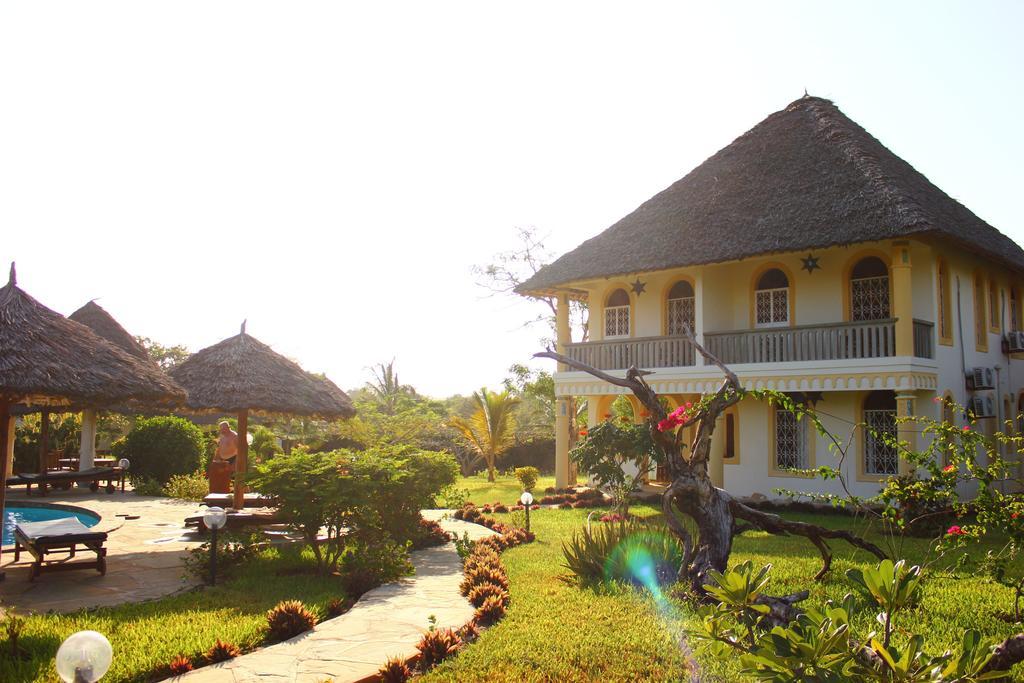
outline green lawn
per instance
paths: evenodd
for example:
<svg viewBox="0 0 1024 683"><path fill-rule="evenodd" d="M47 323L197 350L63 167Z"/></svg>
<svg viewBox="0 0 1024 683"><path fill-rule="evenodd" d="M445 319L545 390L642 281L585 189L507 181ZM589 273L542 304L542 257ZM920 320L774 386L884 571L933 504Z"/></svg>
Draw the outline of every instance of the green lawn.
<svg viewBox="0 0 1024 683"><path fill-rule="evenodd" d="M299 599L320 614L332 599L342 597L342 589L337 579L321 578L303 571L313 566L311 556L303 561L293 553L282 553L272 548L239 571L238 576L227 583L151 602L78 612L66 615L30 616L20 644L32 655L28 661L14 661L0 654L0 681L58 681L52 661L59 645L69 634L86 629L99 631L108 637L114 649L113 665L103 682L147 681L155 668L167 664L176 654L198 655L210 647L218 637L248 650L259 643L266 623L265 612L283 599Z"/></svg>
<svg viewBox="0 0 1024 683"><path fill-rule="evenodd" d="M568 573L562 566L561 542L584 525L588 510L543 510L532 514L532 527L538 534L538 542L518 547L502 554L510 577L513 602L507 617L461 653L426 676L427 681L654 680L687 680L687 667L679 644L683 630L699 626L690 606L675 599L659 610L648 596L627 590L581 588L561 580ZM1011 607L1012 591L971 572L954 573L937 569L929 573L921 606L897 618L898 638L912 630L926 635L926 648L937 653L958 645L963 630L974 627L993 640L1024 630L996 617ZM809 588L812 597L804 604L818 605L852 591L844 576L848 568L872 564L875 558L835 541L831 544L835 555L832 571L820 584L810 580L821 564L815 547L802 539L773 537L759 531L737 538L732 561L752 560L756 565L773 564L770 593L781 595ZM716 660L699 641L689 641L704 681L740 681L736 659ZM844 516L793 514L786 516L828 526L849 528L855 521ZM917 539L906 542L903 554L912 561L922 561L931 542ZM876 627L873 614L865 608L855 619L856 631L865 634ZM505 481L487 488L474 481L477 490L489 492L479 500L491 500L491 493L515 484ZM653 506L635 506L634 512L652 518L661 516ZM870 539L880 543L879 535L868 533Z"/></svg>
<svg viewBox="0 0 1024 683"><path fill-rule="evenodd" d="M488 482L486 472L469 477L461 477L455 487L468 490L468 500L480 505L500 502L509 505L517 502L522 492L520 485L514 476L498 474L496 482ZM533 492L537 499L544 495L544 490L555 485L554 476L540 476Z"/></svg>

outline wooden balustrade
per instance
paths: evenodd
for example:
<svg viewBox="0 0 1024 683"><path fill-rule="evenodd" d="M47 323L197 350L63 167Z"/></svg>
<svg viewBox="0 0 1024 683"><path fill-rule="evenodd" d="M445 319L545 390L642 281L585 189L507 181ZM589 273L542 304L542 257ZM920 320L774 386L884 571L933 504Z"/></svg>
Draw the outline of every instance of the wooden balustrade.
<svg viewBox="0 0 1024 683"><path fill-rule="evenodd" d="M706 348L727 364L770 363L864 359L890 357L895 355L895 319L759 329L743 331L706 333L704 339ZM566 345L566 353L569 357L601 370L622 370L634 365L642 369L690 366L695 365L695 349L684 337L673 336L620 339ZM914 356L921 358L934 358L933 323L914 319Z"/></svg>

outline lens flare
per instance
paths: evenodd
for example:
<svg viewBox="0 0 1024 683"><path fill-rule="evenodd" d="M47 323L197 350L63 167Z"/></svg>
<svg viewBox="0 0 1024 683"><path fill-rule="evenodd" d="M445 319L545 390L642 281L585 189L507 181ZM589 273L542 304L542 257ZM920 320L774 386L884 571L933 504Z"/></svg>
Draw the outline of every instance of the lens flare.
<svg viewBox="0 0 1024 683"><path fill-rule="evenodd" d="M624 538L609 555L604 568L606 580L624 582L646 589L652 596L660 608L668 607L668 601L661 588L675 579L682 559L681 549L676 539L662 532L648 529L635 531Z"/></svg>

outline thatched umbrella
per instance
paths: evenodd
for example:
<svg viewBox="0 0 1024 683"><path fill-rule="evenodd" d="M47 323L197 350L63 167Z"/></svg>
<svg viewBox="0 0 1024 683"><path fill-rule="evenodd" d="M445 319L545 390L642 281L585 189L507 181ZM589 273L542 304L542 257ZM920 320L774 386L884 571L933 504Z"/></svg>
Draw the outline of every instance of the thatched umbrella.
<svg viewBox="0 0 1024 683"><path fill-rule="evenodd" d="M47 308L16 286L15 266L12 262L9 283L0 290L0 446L0 472L6 472L9 445L13 437L9 418L11 405L19 403L43 406L78 406L100 408L111 405L130 406L136 404L174 406L185 398L184 392L163 372L102 339L88 328ZM3 515L6 488L0 485L0 519Z"/></svg>
<svg viewBox="0 0 1024 683"><path fill-rule="evenodd" d="M246 437L249 415L297 415L331 419L353 417L355 410L349 397L329 380L316 377L246 333L244 321L240 333L194 354L185 361L170 370L171 377L185 389L188 395L186 405L190 411L200 413L230 413L238 415L238 445L234 489L234 506L240 510L244 505L244 487L248 450Z"/></svg>

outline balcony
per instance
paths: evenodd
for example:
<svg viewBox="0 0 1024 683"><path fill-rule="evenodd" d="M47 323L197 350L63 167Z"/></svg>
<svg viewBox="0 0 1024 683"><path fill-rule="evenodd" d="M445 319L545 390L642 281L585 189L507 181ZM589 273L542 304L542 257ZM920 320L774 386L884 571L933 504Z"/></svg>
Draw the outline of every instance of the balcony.
<svg viewBox="0 0 1024 683"><path fill-rule="evenodd" d="M746 364L844 360L895 357L895 320L885 320L787 327L704 334L705 346L726 364ZM601 370L625 369L633 365L646 369L691 366L695 364L695 349L684 337L648 337L572 344L566 345L566 356ZM934 358L933 323L913 320L914 357Z"/></svg>

